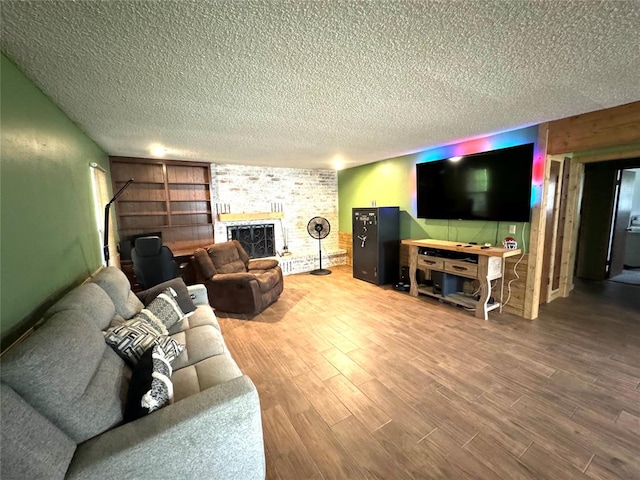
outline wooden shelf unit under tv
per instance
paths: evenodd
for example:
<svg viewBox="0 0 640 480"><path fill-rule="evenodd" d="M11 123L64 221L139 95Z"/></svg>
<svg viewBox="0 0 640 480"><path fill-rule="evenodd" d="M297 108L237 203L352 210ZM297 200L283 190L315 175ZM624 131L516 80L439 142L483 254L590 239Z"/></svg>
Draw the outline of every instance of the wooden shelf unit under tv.
<svg viewBox="0 0 640 480"><path fill-rule="evenodd" d="M422 240L402 240L402 244L409 246L409 274L411 282L410 294L417 297L422 294L475 310L475 316L487 320L489 311L496 309L502 310L502 295L504 283L504 267L506 258L521 254L521 249L511 250L495 247L484 248L480 245L429 239ZM459 293L445 295L434 293L432 287L424 285L418 285L416 281L416 270L421 270L430 276L432 271L442 272L460 277L478 280L480 287L480 296L478 300ZM500 300L489 305L489 300L491 296L491 280L501 280ZM456 255L449 256L447 252L455 252L466 255L478 263L466 261ZM420 253L428 250L430 254Z"/></svg>
<svg viewBox="0 0 640 480"><path fill-rule="evenodd" d="M110 163L112 182L114 193L133 177L134 181L115 202L115 210L120 238L147 233L161 232L163 243L176 252L195 251L196 248L213 243L213 212L210 180L211 176L210 163L124 157L110 157Z"/></svg>

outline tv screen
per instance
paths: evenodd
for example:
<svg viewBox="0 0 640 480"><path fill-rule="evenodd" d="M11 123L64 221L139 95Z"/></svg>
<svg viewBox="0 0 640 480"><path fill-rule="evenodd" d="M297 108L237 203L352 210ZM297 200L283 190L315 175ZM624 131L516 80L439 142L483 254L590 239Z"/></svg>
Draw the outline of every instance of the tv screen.
<svg viewBox="0 0 640 480"><path fill-rule="evenodd" d="M464 156L456 161L447 159L416 164L417 198L417 218L528 222L530 218L530 210L533 152L533 143L508 148Z"/></svg>

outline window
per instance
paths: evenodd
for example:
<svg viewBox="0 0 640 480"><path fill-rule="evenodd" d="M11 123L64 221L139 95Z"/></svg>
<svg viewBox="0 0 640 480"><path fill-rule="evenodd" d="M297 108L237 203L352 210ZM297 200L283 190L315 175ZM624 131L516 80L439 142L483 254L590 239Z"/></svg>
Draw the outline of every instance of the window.
<svg viewBox="0 0 640 480"><path fill-rule="evenodd" d="M104 229L104 209L110 198L110 193L108 189L107 172L95 163L91 165L91 174L93 191L95 216L97 224L97 228L99 235L99 247L102 259L102 264L106 265L103 249ZM119 258L117 254L117 246L114 233L112 215L110 215L109 222L109 240L108 240L111 264L119 267Z"/></svg>

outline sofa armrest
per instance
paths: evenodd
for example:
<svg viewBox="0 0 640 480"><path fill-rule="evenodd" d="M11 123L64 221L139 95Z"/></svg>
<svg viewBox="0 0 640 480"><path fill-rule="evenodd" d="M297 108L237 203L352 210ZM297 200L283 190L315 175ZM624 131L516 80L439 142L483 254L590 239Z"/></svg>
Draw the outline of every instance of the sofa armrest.
<svg viewBox="0 0 640 480"><path fill-rule="evenodd" d="M77 449L67 474L67 479L114 479L201 478L232 479L265 479L265 460L259 401L257 391L248 377L243 376L205 390L159 410L147 416L104 433L80 445Z"/></svg>
<svg viewBox="0 0 640 480"><path fill-rule="evenodd" d="M187 287L187 289L195 305L209 305L208 300L206 287L200 283L195 285L191 285Z"/></svg>

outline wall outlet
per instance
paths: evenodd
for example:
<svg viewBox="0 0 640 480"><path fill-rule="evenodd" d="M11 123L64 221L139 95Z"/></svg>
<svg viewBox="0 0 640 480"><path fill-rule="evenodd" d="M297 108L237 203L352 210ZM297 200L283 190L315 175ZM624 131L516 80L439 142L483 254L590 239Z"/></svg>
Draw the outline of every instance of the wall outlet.
<svg viewBox="0 0 640 480"><path fill-rule="evenodd" d="M516 225L509 225L509 234L516 234Z"/></svg>

